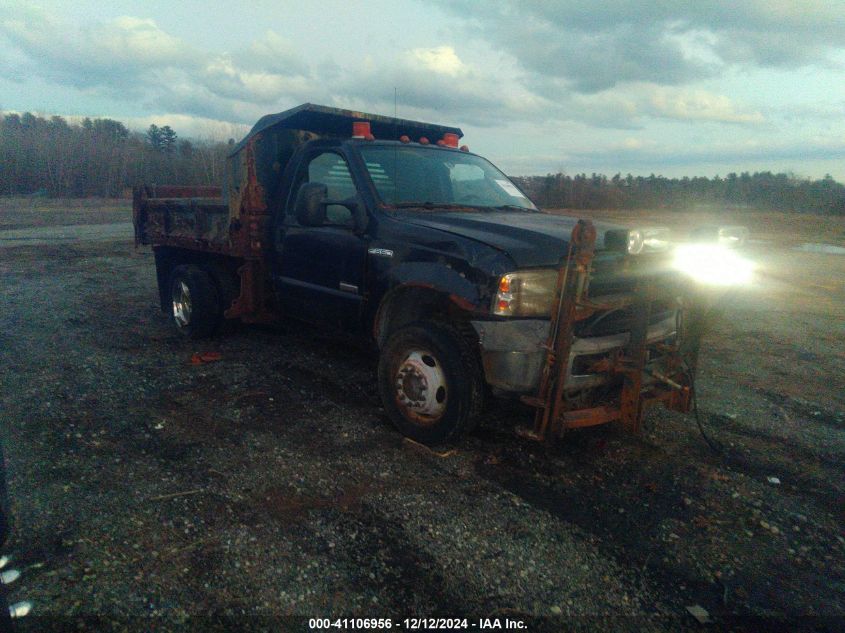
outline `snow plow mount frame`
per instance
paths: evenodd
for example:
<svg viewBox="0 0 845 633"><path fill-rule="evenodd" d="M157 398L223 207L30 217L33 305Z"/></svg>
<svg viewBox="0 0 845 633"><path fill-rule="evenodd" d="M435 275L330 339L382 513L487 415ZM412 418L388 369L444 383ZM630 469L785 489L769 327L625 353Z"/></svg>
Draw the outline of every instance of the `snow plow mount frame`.
<svg viewBox="0 0 845 633"><path fill-rule="evenodd" d="M692 353L682 354L681 347L684 331L676 331L673 343L661 346L660 369L648 362L648 326L653 304L667 295L666 289L648 281L639 281L633 296L633 313L629 341L622 352L604 363L601 372L622 377L621 386L588 407L567 398L565 386L568 365L579 310L592 310L596 307L588 298L589 284L595 250L596 230L591 221L581 219L573 229L568 253L559 266L548 338L546 344L546 357L536 397L524 396L522 401L536 409L533 429L519 429L518 435L537 441L560 437L569 429L604 424L619 420L628 431L638 432L647 409L661 403L670 410L689 412L692 400L692 380L697 344L690 347ZM683 302L678 308L683 316L687 307Z"/></svg>

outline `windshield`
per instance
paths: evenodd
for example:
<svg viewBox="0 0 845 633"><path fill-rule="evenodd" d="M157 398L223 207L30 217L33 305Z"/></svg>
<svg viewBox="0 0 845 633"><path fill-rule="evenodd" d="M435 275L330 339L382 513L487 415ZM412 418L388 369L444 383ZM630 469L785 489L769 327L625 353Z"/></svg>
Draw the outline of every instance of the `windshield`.
<svg viewBox="0 0 845 633"><path fill-rule="evenodd" d="M501 172L483 158L461 152L401 145L387 146L361 146L361 152L370 176L382 201L392 206L408 207L417 206L462 206L499 208L506 207L536 210L532 202Z"/></svg>

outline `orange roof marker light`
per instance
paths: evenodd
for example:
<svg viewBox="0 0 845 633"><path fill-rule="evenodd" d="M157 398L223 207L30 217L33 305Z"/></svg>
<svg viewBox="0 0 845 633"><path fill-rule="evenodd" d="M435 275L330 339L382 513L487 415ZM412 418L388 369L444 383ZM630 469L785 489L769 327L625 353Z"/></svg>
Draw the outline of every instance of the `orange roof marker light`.
<svg viewBox="0 0 845 633"><path fill-rule="evenodd" d="M399 141L403 143L408 143L411 141L410 140L409 136L405 135L403 135L399 137Z"/></svg>
<svg viewBox="0 0 845 633"><path fill-rule="evenodd" d="M444 133L442 140L444 145L448 147L458 148L458 144L459 138L457 134L453 133ZM437 143L440 144L440 142Z"/></svg>
<svg viewBox="0 0 845 633"><path fill-rule="evenodd" d="M354 121L352 127L353 127L352 134L352 138L372 140L373 137L371 133L370 126L370 122L366 121Z"/></svg>
<svg viewBox="0 0 845 633"><path fill-rule="evenodd" d="M423 136L424 137L420 137L419 142L420 144L425 145L429 144L430 142L428 138Z"/></svg>
<svg viewBox="0 0 845 633"><path fill-rule="evenodd" d="M460 151L465 152L469 152L469 148L467 145L463 145L460 147Z"/></svg>

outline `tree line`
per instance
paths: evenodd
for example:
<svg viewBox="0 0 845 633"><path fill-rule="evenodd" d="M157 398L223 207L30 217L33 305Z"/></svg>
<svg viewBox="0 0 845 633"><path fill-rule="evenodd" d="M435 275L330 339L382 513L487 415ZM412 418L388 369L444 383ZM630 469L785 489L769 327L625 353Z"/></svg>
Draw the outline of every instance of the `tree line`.
<svg viewBox="0 0 845 633"><path fill-rule="evenodd" d="M723 177L670 178L652 175L647 177L617 174L609 178L600 174L568 176L562 173L513 178L530 198L541 207L583 209L654 208L689 209L714 206L807 213L845 215L845 186L828 175L821 179L804 179L788 173L754 172L730 173Z"/></svg>
<svg viewBox="0 0 845 633"><path fill-rule="evenodd" d="M145 133L132 132L121 122L105 118L86 118L79 123L70 123L60 115L47 118L28 113L0 113L0 195L24 195L37 194L55 197L121 197L133 186L142 183L201 185L220 185L226 158L231 143L180 139L172 127L151 125Z"/></svg>
<svg viewBox="0 0 845 633"><path fill-rule="evenodd" d="M131 132L120 122L106 118L86 119L76 124L58 116L47 118L28 113L0 113L0 195L40 194L57 197L120 197L134 185L142 183L198 185L220 185L226 156L233 142L196 141L182 138L169 126L151 125L145 133ZM730 174L723 177L670 178L652 175L647 177L617 174L609 178L601 174L571 176L562 173L513 178L540 207L583 209L618 208L665 208L682 209L716 205L753 209L845 215L845 186L829 176L815 180L768 172Z"/></svg>

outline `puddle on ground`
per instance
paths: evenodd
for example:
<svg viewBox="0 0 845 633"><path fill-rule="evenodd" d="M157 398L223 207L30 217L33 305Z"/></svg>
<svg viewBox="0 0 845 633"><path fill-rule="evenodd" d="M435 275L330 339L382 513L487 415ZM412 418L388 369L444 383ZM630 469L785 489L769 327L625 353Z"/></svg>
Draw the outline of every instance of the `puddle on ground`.
<svg viewBox="0 0 845 633"><path fill-rule="evenodd" d="M805 243L800 246L794 248L793 250L804 252L815 253L845 255L845 247L841 247L822 243Z"/></svg>

